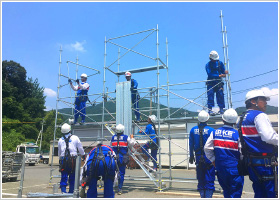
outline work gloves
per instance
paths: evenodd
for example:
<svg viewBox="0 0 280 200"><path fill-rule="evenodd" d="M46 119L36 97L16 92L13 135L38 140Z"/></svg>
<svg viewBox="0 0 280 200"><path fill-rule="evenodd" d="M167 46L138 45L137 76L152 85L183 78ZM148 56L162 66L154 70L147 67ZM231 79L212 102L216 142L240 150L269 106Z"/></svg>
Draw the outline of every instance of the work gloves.
<svg viewBox="0 0 280 200"><path fill-rule="evenodd" d="M195 160L194 156L191 156L189 160L189 163L192 164L194 164L192 163L196 161Z"/></svg>
<svg viewBox="0 0 280 200"><path fill-rule="evenodd" d="M68 83L72 83L71 79L68 79Z"/></svg>

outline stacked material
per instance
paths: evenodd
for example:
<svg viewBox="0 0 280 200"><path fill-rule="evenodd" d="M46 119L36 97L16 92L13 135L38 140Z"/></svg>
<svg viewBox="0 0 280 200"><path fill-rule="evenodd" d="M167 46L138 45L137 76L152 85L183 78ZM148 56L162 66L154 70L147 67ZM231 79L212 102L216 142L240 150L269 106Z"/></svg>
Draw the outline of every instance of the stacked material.
<svg viewBox="0 0 280 200"><path fill-rule="evenodd" d="M8 151L3 151L2 154L2 182L10 181L12 181L10 182L17 181L17 179L21 169L23 156L23 153L16 153Z"/></svg>

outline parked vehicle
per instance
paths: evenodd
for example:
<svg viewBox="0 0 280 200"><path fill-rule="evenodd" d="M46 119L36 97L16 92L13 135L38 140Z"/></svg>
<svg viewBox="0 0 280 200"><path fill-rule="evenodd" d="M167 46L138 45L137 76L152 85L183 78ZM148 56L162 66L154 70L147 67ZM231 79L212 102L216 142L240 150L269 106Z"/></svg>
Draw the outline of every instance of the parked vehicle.
<svg viewBox="0 0 280 200"><path fill-rule="evenodd" d="M49 162L49 153L44 153L40 155L41 162L42 161L44 164L48 164Z"/></svg>
<svg viewBox="0 0 280 200"><path fill-rule="evenodd" d="M23 156L23 153L18 153L7 151L3 151L2 154L2 183L7 182L5 181L9 181L13 182L18 180L17 179L21 169Z"/></svg>
<svg viewBox="0 0 280 200"><path fill-rule="evenodd" d="M39 147L35 144L30 142L25 142L27 143L23 143L17 146L17 152L22 152L25 156L25 163L29 164L30 166L33 165L34 167L34 165L39 163L40 159Z"/></svg>

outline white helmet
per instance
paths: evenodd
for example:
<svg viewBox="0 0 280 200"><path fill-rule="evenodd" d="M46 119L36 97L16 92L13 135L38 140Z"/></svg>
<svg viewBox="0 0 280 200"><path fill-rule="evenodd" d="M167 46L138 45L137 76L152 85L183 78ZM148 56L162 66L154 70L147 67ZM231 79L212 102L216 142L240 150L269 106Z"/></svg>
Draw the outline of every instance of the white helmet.
<svg viewBox="0 0 280 200"><path fill-rule="evenodd" d="M198 120L201 122L205 122L209 120L209 113L204 110L200 111L200 113L198 115Z"/></svg>
<svg viewBox="0 0 280 200"><path fill-rule="evenodd" d="M270 99L270 97L266 96L262 90L252 90L250 91L246 94L245 102L251 99L258 97L265 97L268 102Z"/></svg>
<svg viewBox="0 0 280 200"><path fill-rule="evenodd" d="M213 60L219 60L219 56L217 52L213 50L213 51L210 52L209 58Z"/></svg>
<svg viewBox="0 0 280 200"><path fill-rule="evenodd" d="M234 124L236 123L238 118L238 114L237 113L234 109L230 108L231 109L226 110L224 114L222 115L222 119L226 122L231 123L229 124Z"/></svg>
<svg viewBox="0 0 280 200"><path fill-rule="evenodd" d="M154 115L150 115L149 117L153 123L157 120L157 117Z"/></svg>
<svg viewBox="0 0 280 200"><path fill-rule="evenodd" d="M115 131L116 129L116 133L123 133L125 129L124 125L120 124L117 125Z"/></svg>
<svg viewBox="0 0 280 200"><path fill-rule="evenodd" d="M74 119L69 119L69 124L74 124Z"/></svg>
<svg viewBox="0 0 280 200"><path fill-rule="evenodd" d="M81 73L81 78L87 78L87 74L83 73L82 75Z"/></svg>
<svg viewBox="0 0 280 200"><path fill-rule="evenodd" d="M125 74L125 76L131 76L131 74L128 70Z"/></svg>
<svg viewBox="0 0 280 200"><path fill-rule="evenodd" d="M65 123L64 123L61 128L61 132L64 134L66 134L70 132L71 130L71 126L69 124Z"/></svg>

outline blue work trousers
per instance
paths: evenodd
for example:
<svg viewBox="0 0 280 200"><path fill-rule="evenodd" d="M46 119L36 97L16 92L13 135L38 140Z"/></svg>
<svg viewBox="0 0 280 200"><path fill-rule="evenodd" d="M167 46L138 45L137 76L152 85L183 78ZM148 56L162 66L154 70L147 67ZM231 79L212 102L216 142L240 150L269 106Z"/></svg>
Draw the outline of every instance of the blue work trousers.
<svg viewBox="0 0 280 200"><path fill-rule="evenodd" d="M225 108L224 95L223 90L223 86L221 81L212 81L208 83L207 88L207 92L208 100L207 102L209 110L210 108L211 110L213 106L214 108L214 95L216 92L216 97L217 103L220 109L221 108ZM220 82L221 84L214 86Z"/></svg>
<svg viewBox="0 0 280 200"><path fill-rule="evenodd" d="M198 191L203 190L215 190L214 184L215 178L215 167L209 163L208 163L201 167L196 162L196 173L198 181L197 189ZM196 157L197 161L199 160L198 157Z"/></svg>
<svg viewBox="0 0 280 200"><path fill-rule="evenodd" d="M106 178L105 181L103 176L102 179L103 181L104 179L104 198L114 198L115 194L113 188L113 184L114 180L110 178ZM87 192L87 198L97 198L98 193L97 192L97 180L96 178L92 178L89 184L89 188Z"/></svg>
<svg viewBox="0 0 280 200"><path fill-rule="evenodd" d="M69 177L69 193L73 193L74 189L75 177L75 172L71 173L70 173L66 171L62 171L61 174L61 179L60 184L61 192L66 193L66 188L68 180L68 175Z"/></svg>
<svg viewBox="0 0 280 200"><path fill-rule="evenodd" d="M236 167L221 167L218 171L217 176L219 183L221 186L223 190L224 198L241 198L244 182L244 176L240 176Z"/></svg>
<svg viewBox="0 0 280 200"><path fill-rule="evenodd" d="M252 167L248 167L249 175L250 180L253 182L252 186L255 194L254 197L255 198L276 198L275 189L275 184L274 180L266 181L259 181L257 176L252 169ZM273 175L273 171L271 167L259 166L253 166L258 173L262 176L271 176Z"/></svg>
<svg viewBox="0 0 280 200"><path fill-rule="evenodd" d="M78 119L79 115L80 115L83 123L85 122L86 108L86 102L84 101L79 102L77 99L76 101L74 115L74 123L76 123Z"/></svg>
<svg viewBox="0 0 280 200"><path fill-rule="evenodd" d="M118 188L121 189L122 189L124 180L125 173L126 165L119 165L119 173L118 184Z"/></svg>
<svg viewBox="0 0 280 200"><path fill-rule="evenodd" d="M149 142L147 143L143 146L141 147L143 148L142 152L146 155L147 155L148 159L152 157L153 159L152 158L153 165L153 169L157 170L157 161L156 163L157 159L157 149L153 149L152 150L150 146L151 145ZM151 149L151 152L151 156L149 153L148 149L150 149Z"/></svg>
<svg viewBox="0 0 280 200"><path fill-rule="evenodd" d="M136 118L137 121L140 121L139 105L139 99L140 99L138 94L133 94L132 92L131 99L132 97L132 102L133 106L136 111L134 111Z"/></svg>

